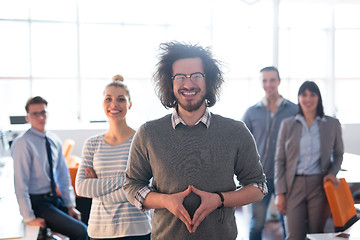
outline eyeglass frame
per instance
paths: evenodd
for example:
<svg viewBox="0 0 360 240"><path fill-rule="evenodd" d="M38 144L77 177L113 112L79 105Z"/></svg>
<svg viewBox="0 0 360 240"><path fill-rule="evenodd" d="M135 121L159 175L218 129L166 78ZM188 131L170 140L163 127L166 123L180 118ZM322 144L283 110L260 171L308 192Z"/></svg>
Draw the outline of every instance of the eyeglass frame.
<svg viewBox="0 0 360 240"><path fill-rule="evenodd" d="M195 79L192 79L192 76L196 74L200 74L202 77L201 81L202 80L205 78L205 75L206 77L205 73L199 72L195 72L193 73L192 73L189 75L184 74L180 73L174 75L171 79L173 81L175 81L176 76L184 76L185 78L185 79L181 81L181 83L185 81L186 78L189 78L192 82L196 83L194 82L198 82L193 80ZM179 82L178 80L177 82Z"/></svg>
<svg viewBox="0 0 360 240"><path fill-rule="evenodd" d="M49 116L48 115L48 112L45 110L44 110L40 112L36 112L28 113L27 115L33 118L39 118L40 116L45 117Z"/></svg>

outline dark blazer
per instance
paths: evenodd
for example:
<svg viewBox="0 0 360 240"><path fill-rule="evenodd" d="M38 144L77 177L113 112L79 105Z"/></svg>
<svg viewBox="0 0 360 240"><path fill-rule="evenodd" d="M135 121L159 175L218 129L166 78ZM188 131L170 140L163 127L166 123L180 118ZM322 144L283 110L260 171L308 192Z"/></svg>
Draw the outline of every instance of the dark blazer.
<svg viewBox="0 0 360 240"><path fill-rule="evenodd" d="M291 191L296 173L296 168L298 160L301 134L303 125L294 116L283 120L279 132L275 157L275 194L288 193ZM324 116L324 119L320 120L319 123L321 158L321 171L324 176L330 173L336 176L336 175L340 169L343 158L344 148L343 144L341 126L339 120L328 116Z"/></svg>

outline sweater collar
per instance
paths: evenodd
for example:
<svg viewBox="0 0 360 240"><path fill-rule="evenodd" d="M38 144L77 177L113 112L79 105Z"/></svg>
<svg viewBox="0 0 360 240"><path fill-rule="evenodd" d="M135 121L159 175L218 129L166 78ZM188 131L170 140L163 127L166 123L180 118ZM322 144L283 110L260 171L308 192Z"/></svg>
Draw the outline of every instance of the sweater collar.
<svg viewBox="0 0 360 240"><path fill-rule="evenodd" d="M174 108L171 118L172 126L174 130L178 124L179 125L180 123L186 126L186 123L183 121L178 113L176 108ZM205 111L203 115L195 125L199 124L201 121L208 129L210 125L211 115L211 114L207 107L206 107Z"/></svg>

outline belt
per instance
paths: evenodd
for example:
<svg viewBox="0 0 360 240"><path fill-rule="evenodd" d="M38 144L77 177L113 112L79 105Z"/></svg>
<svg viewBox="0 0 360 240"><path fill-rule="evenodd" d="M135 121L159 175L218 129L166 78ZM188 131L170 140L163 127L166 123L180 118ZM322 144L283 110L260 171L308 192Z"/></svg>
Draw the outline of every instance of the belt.
<svg viewBox="0 0 360 240"><path fill-rule="evenodd" d="M303 177L310 176L312 175L302 174L295 174L296 177Z"/></svg>
<svg viewBox="0 0 360 240"><path fill-rule="evenodd" d="M320 173L318 174L295 174L295 177L307 177L321 175Z"/></svg>
<svg viewBox="0 0 360 240"><path fill-rule="evenodd" d="M30 196L37 197L53 197L54 196L53 193L49 192L51 193L39 194L29 194Z"/></svg>

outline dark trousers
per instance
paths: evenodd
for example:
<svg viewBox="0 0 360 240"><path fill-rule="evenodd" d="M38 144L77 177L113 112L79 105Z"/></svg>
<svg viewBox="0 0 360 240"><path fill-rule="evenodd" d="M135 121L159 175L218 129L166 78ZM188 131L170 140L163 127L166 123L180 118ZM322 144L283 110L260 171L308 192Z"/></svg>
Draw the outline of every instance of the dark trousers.
<svg viewBox="0 0 360 240"><path fill-rule="evenodd" d="M32 207L36 217L44 218L47 227L53 231L64 235L70 238L70 240L88 240L87 230L87 226L83 222L79 221L68 215L67 211L68 211L67 207L65 206L60 198L55 199L48 194L42 194L38 195L30 195Z"/></svg>
<svg viewBox="0 0 360 240"><path fill-rule="evenodd" d="M146 234L148 235L135 236L131 236L115 238L106 238L102 239L90 238L90 240L150 240L151 238L151 234Z"/></svg>

